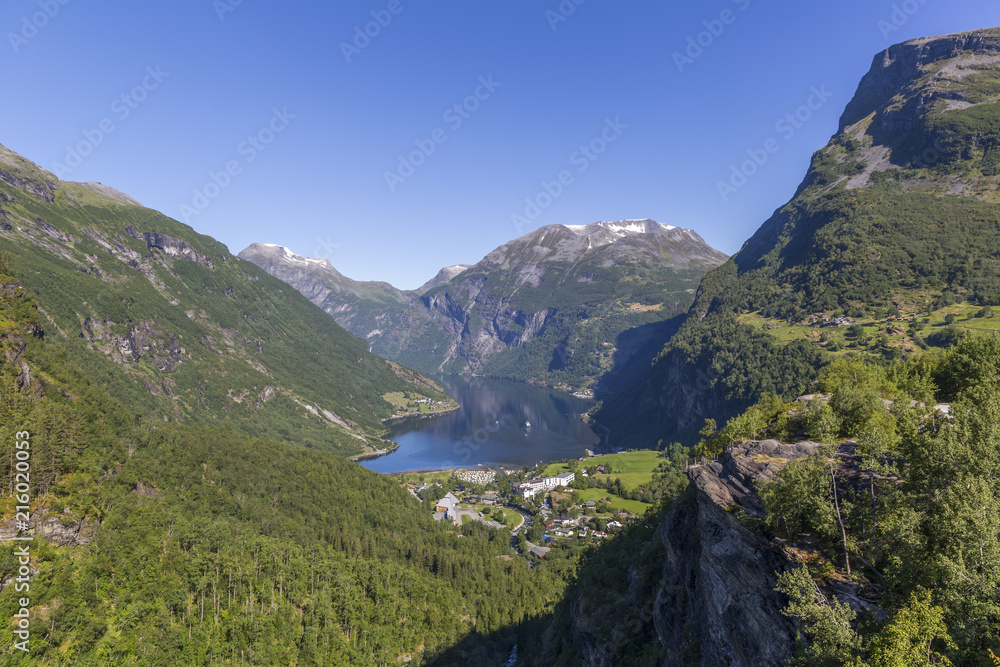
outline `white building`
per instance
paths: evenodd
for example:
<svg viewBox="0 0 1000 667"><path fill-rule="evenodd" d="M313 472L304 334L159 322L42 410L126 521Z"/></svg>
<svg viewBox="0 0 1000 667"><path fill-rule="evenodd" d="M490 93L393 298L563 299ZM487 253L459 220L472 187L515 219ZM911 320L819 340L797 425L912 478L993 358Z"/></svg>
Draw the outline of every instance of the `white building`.
<svg viewBox="0 0 1000 667"><path fill-rule="evenodd" d="M534 478L514 485L515 491L526 498L532 497L538 493L543 493L555 488L560 487L567 486L575 480L575 474L571 472L557 474L554 476L542 478Z"/></svg>

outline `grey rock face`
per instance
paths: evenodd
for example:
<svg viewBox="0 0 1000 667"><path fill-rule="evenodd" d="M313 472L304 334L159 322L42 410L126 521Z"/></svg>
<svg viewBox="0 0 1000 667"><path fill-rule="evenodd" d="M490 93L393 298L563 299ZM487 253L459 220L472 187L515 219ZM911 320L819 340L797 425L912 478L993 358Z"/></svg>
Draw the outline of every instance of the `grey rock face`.
<svg viewBox="0 0 1000 667"><path fill-rule="evenodd" d="M815 443L782 444L765 440L734 447L716 461L692 468L689 474L696 489L694 501L678 505L662 525L658 534L667 550L666 565L653 619L660 639L667 648L669 657L664 666L685 665L684 652L700 654L703 667L756 667L762 665L782 665L793 653L797 632L794 623L780 612L785 601L774 590L777 573L795 565L783 551L758 531L747 528L732 509L735 505L752 515L762 518L765 512L754 485L771 477L781 468L776 459L788 461L807 456L821 446Z"/></svg>
<svg viewBox="0 0 1000 667"><path fill-rule="evenodd" d="M841 118L839 131L843 131L849 126L863 119L873 112L886 106L892 98L906 90L926 73L929 64L960 57L970 63L979 62L986 64L982 57L996 58L1000 52L1000 29L993 28L935 37L917 39L894 45L875 56L871 69L862 79L853 99L847 106Z"/></svg>

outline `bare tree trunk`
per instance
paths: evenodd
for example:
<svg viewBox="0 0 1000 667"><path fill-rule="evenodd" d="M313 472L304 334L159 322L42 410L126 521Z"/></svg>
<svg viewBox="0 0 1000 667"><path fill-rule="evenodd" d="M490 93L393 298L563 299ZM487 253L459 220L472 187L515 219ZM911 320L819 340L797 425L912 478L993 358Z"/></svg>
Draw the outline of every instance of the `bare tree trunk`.
<svg viewBox="0 0 1000 667"><path fill-rule="evenodd" d="M851 569L847 542L846 531L842 518L840 509L836 483L835 470L832 460L830 466L833 488L833 492L838 521L841 530L845 557L846 570L849 577L851 573Z"/></svg>

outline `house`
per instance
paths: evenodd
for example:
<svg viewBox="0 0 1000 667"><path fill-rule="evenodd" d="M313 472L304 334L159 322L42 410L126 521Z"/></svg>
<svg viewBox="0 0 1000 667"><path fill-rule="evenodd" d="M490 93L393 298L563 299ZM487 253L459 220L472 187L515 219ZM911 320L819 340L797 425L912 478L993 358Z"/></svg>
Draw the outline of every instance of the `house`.
<svg viewBox="0 0 1000 667"><path fill-rule="evenodd" d="M471 495L467 497L467 502L471 504L479 504L480 502L480 497L476 495Z"/></svg>
<svg viewBox="0 0 1000 667"><path fill-rule="evenodd" d="M542 558L550 551L550 548L538 546L533 546L530 550L531 554L537 557Z"/></svg>
<svg viewBox="0 0 1000 667"><path fill-rule="evenodd" d="M588 501L587 500L584 504L585 507L590 508L596 508L596 502L592 500Z"/></svg>
<svg viewBox="0 0 1000 667"><path fill-rule="evenodd" d="M481 501L482 504L492 506L497 504L497 497L491 495L489 496L482 496Z"/></svg>
<svg viewBox="0 0 1000 667"><path fill-rule="evenodd" d="M446 519L454 520L457 519L457 507L460 501L450 491L446 496L437 502L435 509L436 512L443 512Z"/></svg>

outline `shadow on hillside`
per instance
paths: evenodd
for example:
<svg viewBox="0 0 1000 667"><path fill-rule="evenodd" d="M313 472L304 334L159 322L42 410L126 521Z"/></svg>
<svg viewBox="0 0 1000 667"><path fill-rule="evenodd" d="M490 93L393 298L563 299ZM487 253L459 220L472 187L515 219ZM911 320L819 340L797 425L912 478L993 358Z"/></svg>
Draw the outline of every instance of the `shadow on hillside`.
<svg viewBox="0 0 1000 667"><path fill-rule="evenodd" d="M639 379L651 366L653 361L673 335L677 333L688 314L683 313L666 320L636 327L622 332L615 341L616 351L614 355L612 368L598 380L596 398L618 393Z"/></svg>
<svg viewBox="0 0 1000 667"><path fill-rule="evenodd" d="M646 658L663 653L664 647L658 639L654 624L654 601L660 589L666 551L656 533L676 505L673 501L665 503L646 516L628 525L614 539L606 541L582 557L563 597L550 612L488 635L473 634L429 659L426 664L435 667L503 667L509 664L525 667L589 664L584 656L604 656L597 664L628 666L651 664ZM677 498L690 503L693 498L689 488ZM508 662L516 645L517 663ZM537 568L544 568L555 563L542 562ZM550 577L553 573L538 572L536 567L536 574Z"/></svg>

